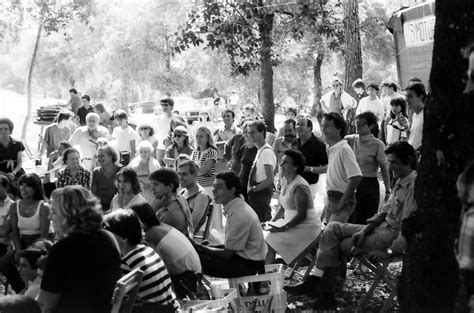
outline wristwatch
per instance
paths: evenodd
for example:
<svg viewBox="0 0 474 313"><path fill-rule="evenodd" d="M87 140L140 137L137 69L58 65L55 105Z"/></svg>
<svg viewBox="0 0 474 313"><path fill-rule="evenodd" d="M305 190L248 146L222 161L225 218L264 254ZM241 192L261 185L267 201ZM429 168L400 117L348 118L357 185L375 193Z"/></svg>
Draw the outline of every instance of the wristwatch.
<svg viewBox="0 0 474 313"><path fill-rule="evenodd" d="M314 168L310 166L310 172L313 173L314 172Z"/></svg>
<svg viewBox="0 0 474 313"><path fill-rule="evenodd" d="M393 250L390 248L389 249L388 247L387 252L390 257L393 255Z"/></svg>
<svg viewBox="0 0 474 313"><path fill-rule="evenodd" d="M251 190L255 192L256 190L256 186L258 185L254 185L254 187L253 185L251 189L253 189Z"/></svg>

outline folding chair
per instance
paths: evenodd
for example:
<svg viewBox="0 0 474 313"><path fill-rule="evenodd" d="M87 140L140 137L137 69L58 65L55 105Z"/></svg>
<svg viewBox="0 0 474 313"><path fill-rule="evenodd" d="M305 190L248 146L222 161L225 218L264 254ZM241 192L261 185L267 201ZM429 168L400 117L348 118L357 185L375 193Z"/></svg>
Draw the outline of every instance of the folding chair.
<svg viewBox="0 0 474 313"><path fill-rule="evenodd" d="M315 264L316 260L316 253L319 246L320 239L321 239L324 228L323 228L317 238L308 245L295 259L289 266L293 266L293 267L288 278L292 279L295 274L296 273L300 274L296 271L301 267L302 267L305 261L310 261L309 265L303 276L303 282L307 278Z"/></svg>
<svg viewBox="0 0 474 313"><path fill-rule="evenodd" d="M127 274L117 281L112 298L112 308L111 313L131 313L133 308L134 303L137 296L138 292L143 276L143 272L138 267ZM129 296L124 300L124 299L127 294Z"/></svg>
<svg viewBox="0 0 474 313"><path fill-rule="evenodd" d="M373 262L369 260L366 256L362 255L356 257L362 265L366 266L372 275L363 274L368 278L373 280L373 282L362 302L362 307L365 307L369 299L372 297L375 290L382 281L386 283L390 291L388 298L384 302L383 306L380 312L382 313L391 312L391 309L397 305L396 300L395 302L394 298L397 292L398 280L399 280L397 276L389 271L388 266L392 263L400 262L403 261L403 255L399 255L388 258L379 262Z"/></svg>
<svg viewBox="0 0 474 313"><path fill-rule="evenodd" d="M198 235L194 235L194 239L198 239L202 241L207 239L209 236L212 218L214 207L212 203L210 203L208 207L208 210L206 214L206 219L204 231L202 235L203 236Z"/></svg>

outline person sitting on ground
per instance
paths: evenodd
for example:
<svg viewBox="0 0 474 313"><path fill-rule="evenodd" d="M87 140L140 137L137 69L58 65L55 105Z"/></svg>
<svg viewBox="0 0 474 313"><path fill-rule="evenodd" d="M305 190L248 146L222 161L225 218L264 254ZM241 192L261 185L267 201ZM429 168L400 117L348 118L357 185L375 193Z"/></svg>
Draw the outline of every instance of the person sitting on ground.
<svg viewBox="0 0 474 313"><path fill-rule="evenodd" d="M199 255L201 262L204 274L215 277L230 278L256 274L265 272L264 266L267 250L261 225L257 215L253 209L247 204L241 196L241 185L238 176L232 172L224 172L216 175L214 183L214 193L215 203L223 205L223 210L227 215L227 220L225 228L225 239L224 248L216 247L208 247L193 242L195 248Z"/></svg>
<svg viewBox="0 0 474 313"><path fill-rule="evenodd" d="M147 200L141 195L141 186L136 172L132 168L124 167L118 171L116 175L116 179L118 192L112 199L110 207L111 212L120 208L127 209L132 205L144 202Z"/></svg>
<svg viewBox="0 0 474 313"><path fill-rule="evenodd" d="M406 110L407 105L405 99L401 96L396 96L390 100L390 112L387 119L385 123L386 127L386 141L387 145L394 143L401 140L406 141L409 136L409 125L408 116Z"/></svg>
<svg viewBox="0 0 474 313"><path fill-rule="evenodd" d="M197 177L198 167L194 161L190 160L181 163L178 167L178 173L180 181L180 185L182 190L178 193L185 198L191 211L195 234L200 230L204 223L208 214L212 200L203 187L198 184Z"/></svg>
<svg viewBox="0 0 474 313"><path fill-rule="evenodd" d="M138 128L138 132L140 139L139 138L139 143L146 140L147 141L153 146L153 154L152 154L156 159L156 150L158 146L158 141L155 136L154 137L155 132L153 128L150 124L140 124Z"/></svg>
<svg viewBox="0 0 474 313"><path fill-rule="evenodd" d="M130 126L128 124L128 114L123 110L119 110L114 113L114 118L119 126L115 127L113 130L111 138L116 140L117 149L120 155L120 163L126 167L135 156L135 148L138 141L139 137L135 130Z"/></svg>
<svg viewBox="0 0 474 313"><path fill-rule="evenodd" d="M137 296L140 301L150 304L159 312L175 312L178 308L178 304L172 288L172 284L166 267L160 256L151 248L142 244L143 234L139 218L135 212L131 210L119 209L104 216L104 228L114 234L118 242L122 256L122 271L126 274L137 268L143 271L143 278L140 284Z"/></svg>
<svg viewBox="0 0 474 313"><path fill-rule="evenodd" d="M45 130L44 137L40 150L39 155L39 160L46 149L46 155L50 156L53 151L58 150L61 142L69 140L71 135L71 131L69 127L68 127L71 122L71 118L73 117L72 113L66 111L62 111L57 114L54 123L50 124Z"/></svg>
<svg viewBox="0 0 474 313"><path fill-rule="evenodd" d="M301 254L305 248L317 239L322 230L321 223L314 208L313 197L308 182L301 175L305 167L305 159L303 155L300 151L289 149L284 152L280 165L282 174L285 179L282 188L279 199L280 207L272 222L268 223L270 233L266 238L266 242L268 246L268 253L266 259L266 264L273 264L275 260L275 255L279 254L287 264L291 264L297 256Z"/></svg>
<svg viewBox="0 0 474 313"><path fill-rule="evenodd" d="M19 192L18 187L18 180L25 172L22 166L23 164L23 159L22 154L25 148L22 142L16 140L11 137L14 127L14 123L8 118L0 118L0 174L4 174L10 181L9 193L15 198L17 197Z"/></svg>
<svg viewBox="0 0 474 313"><path fill-rule="evenodd" d="M153 194L151 190L151 184L149 179L149 175L161 167L159 163L153 156L153 146L147 141L143 141L139 143L137 149L139 154L130 162L129 167L133 169L137 174L140 184L142 191L142 195L148 202L152 202L154 198Z"/></svg>
<svg viewBox="0 0 474 313"><path fill-rule="evenodd" d="M161 257L165 264L173 283L174 290L178 298L185 298L188 293L181 283L182 282L190 292L196 293L198 275L202 272L202 268L198 254L186 236L171 226L159 222L150 204L146 203L134 205L129 208L136 213L140 220L145 236L146 244L155 250Z"/></svg>
<svg viewBox="0 0 474 313"><path fill-rule="evenodd" d="M90 312L110 313L112 296L117 280L122 276L120 252L115 239L111 233L101 229L102 217L98 200L84 187L75 185L53 190L51 216L57 236L61 239L50 249L41 282L41 288L38 300L44 312L56 312L79 313Z"/></svg>
<svg viewBox="0 0 474 313"><path fill-rule="evenodd" d="M194 149L190 144L189 131L183 126L179 126L173 130L173 140L172 144L167 147L165 153L164 161L167 166L173 167L175 161L179 154L186 154L191 156L194 150Z"/></svg>
<svg viewBox="0 0 474 313"><path fill-rule="evenodd" d="M56 187L60 188L71 185L80 185L87 188L90 188L90 172L86 169L80 165L80 156L79 151L74 148L67 148L63 153L63 161L66 167L58 173L58 178L56 183Z"/></svg>
<svg viewBox="0 0 474 313"><path fill-rule="evenodd" d="M404 252L406 245L406 240L400 232L402 222L417 208L414 198L414 189L415 185L417 161L414 148L406 142L399 141L391 145L385 150L391 167L398 179L389 199L377 213L368 220L368 224L364 225L336 222L329 223L323 233L317 253L316 267L312 273L301 285L283 287L286 291L297 294L307 294L315 296L317 290L322 289L322 294L314 305L313 309L326 310L336 310L337 304L334 295L339 267L339 261L345 263L344 255L351 255L366 254L372 261L379 261Z"/></svg>
<svg viewBox="0 0 474 313"><path fill-rule="evenodd" d="M15 202L8 195L8 189L10 185L9 179L4 175L0 173L0 271L5 277L16 293L20 292L24 288L24 284L15 265L15 252L10 248L12 243L11 234L11 220L10 209Z"/></svg>
<svg viewBox="0 0 474 313"><path fill-rule="evenodd" d="M108 129L100 125L99 124L99 116L95 113L89 113L85 118L87 126L82 126L77 128L71 137L69 141L72 147L78 145L82 155L81 163L84 168L89 171L92 171L96 166L95 158L98 146L102 142L107 141L109 137L109 133Z"/></svg>
<svg viewBox="0 0 474 313"><path fill-rule="evenodd" d="M179 184L179 178L177 173L170 169L162 168L150 174L150 179L153 193L155 197L152 205L160 222L165 223L175 228L187 236L193 236L194 229L190 209L185 199L180 195L176 195Z"/></svg>
<svg viewBox="0 0 474 313"><path fill-rule="evenodd" d="M122 166L118 164L118 154L115 149L108 145L106 145L99 148L98 153L98 160L99 166L94 169L92 176L91 192L100 200L102 211L105 212L109 210L113 198L117 191L117 187L115 183L116 176L118 172L122 167Z"/></svg>

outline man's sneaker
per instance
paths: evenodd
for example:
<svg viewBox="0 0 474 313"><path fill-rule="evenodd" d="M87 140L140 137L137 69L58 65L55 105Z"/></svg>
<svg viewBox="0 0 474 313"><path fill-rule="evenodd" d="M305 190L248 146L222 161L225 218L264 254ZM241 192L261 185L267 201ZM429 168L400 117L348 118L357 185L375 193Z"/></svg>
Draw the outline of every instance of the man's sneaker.
<svg viewBox="0 0 474 313"><path fill-rule="evenodd" d="M337 302L335 298L334 294L331 294L323 293L319 299L313 304L313 310L318 311L336 311L337 309Z"/></svg>
<svg viewBox="0 0 474 313"><path fill-rule="evenodd" d="M297 295L305 295L313 297L317 297L317 290L320 284L321 278L313 275L309 275L302 283L292 286L284 286L283 289L288 292Z"/></svg>

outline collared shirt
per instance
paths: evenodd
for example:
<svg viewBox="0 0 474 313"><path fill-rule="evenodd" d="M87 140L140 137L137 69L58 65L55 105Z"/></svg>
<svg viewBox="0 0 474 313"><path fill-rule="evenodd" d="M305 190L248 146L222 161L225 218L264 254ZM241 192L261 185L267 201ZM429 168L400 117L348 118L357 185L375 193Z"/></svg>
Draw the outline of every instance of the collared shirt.
<svg viewBox="0 0 474 313"><path fill-rule="evenodd" d="M57 188L59 188L71 185L80 185L89 189L90 187L90 172L83 168L84 167L79 167L79 169L75 177L72 176L71 171L69 167L66 167L66 168L60 171L58 175L58 179L56 183Z"/></svg>
<svg viewBox="0 0 474 313"><path fill-rule="evenodd" d="M195 228L196 233L199 229L197 228L207 212L209 206L212 201L206 190L198 184L198 190L194 192L189 192L185 187L180 191L181 196L185 198L188 204L191 211L192 221Z"/></svg>
<svg viewBox="0 0 474 313"><path fill-rule="evenodd" d="M326 178L327 190L338 191L343 193L346 191L350 178L358 176L362 176L362 174L358 164L354 153L345 139L344 139L329 147L328 148L328 165Z"/></svg>
<svg viewBox="0 0 474 313"><path fill-rule="evenodd" d="M419 113L413 113L412 119L412 123L411 127L410 134L408 141L414 148L416 150L417 150L421 147L422 143L422 135L424 118L424 114L423 110Z"/></svg>
<svg viewBox="0 0 474 313"><path fill-rule="evenodd" d="M365 136L360 137L357 133L353 135L349 135L345 137L349 145L353 150L360 169L362 173L363 177L377 177L379 167L384 164L388 166L388 162L387 157L384 151L385 147L382 141L374 137L372 134Z"/></svg>
<svg viewBox="0 0 474 313"><path fill-rule="evenodd" d="M224 206L224 211L227 216L227 222L225 228L225 248L229 250L235 251L236 254L248 260L260 261L265 260L267 252L267 247L264 238L263 232L258 217L253 209L245 202L243 198L238 197L233 199Z"/></svg>
<svg viewBox="0 0 474 313"><path fill-rule="evenodd" d="M157 217L160 222L167 224L175 228L184 234L192 236L194 231L190 209L188 204L184 198L180 195L175 195L170 198L167 204L160 208L156 213Z"/></svg>
<svg viewBox="0 0 474 313"><path fill-rule="evenodd" d="M91 106L87 109L83 106L81 106L77 111L77 115L79 118L79 122L81 126L85 126L86 124L86 118L87 114L94 112L95 112L94 108Z"/></svg>
<svg viewBox="0 0 474 313"><path fill-rule="evenodd" d="M322 141L317 138L313 133L311 136L302 146L300 138L295 139L294 144L294 148L302 152L306 160L306 165L314 167L319 166L323 166L328 164L328 158L326 150L326 147ZM316 184L319 179L319 174L304 171L301 176L310 184Z"/></svg>
<svg viewBox="0 0 474 313"><path fill-rule="evenodd" d="M406 240L402 235L400 231L402 221L407 218L410 214L416 210L416 203L414 197L414 190L417 173L413 170L410 174L403 178L398 179L388 201L381 208L378 213L368 220L368 222L375 221L383 217L386 220L380 225L388 225L392 229L394 233L398 233L398 237L393 242L390 248L396 252L403 252L406 246Z"/></svg>
<svg viewBox="0 0 474 313"><path fill-rule="evenodd" d="M216 143L217 142L223 141L227 141L229 140L236 134L241 132L240 128L239 128L234 125L232 125L230 129L226 129L225 126L219 129L214 133Z"/></svg>
<svg viewBox="0 0 474 313"><path fill-rule="evenodd" d="M71 137L69 141L72 146L78 145L81 152L81 158L92 158L95 156L97 148L97 144L91 139L88 127L87 126L83 126L76 129L76 130ZM104 127L99 125L96 130L98 133L99 138L107 139L109 136L109 131Z"/></svg>
<svg viewBox="0 0 474 313"><path fill-rule="evenodd" d="M14 139L10 137L10 140L8 146L4 146L4 145L0 143L0 172L8 173L13 171L17 165L18 152L24 152L25 148L22 142ZM9 160L13 161L13 167L8 167L7 164Z"/></svg>

